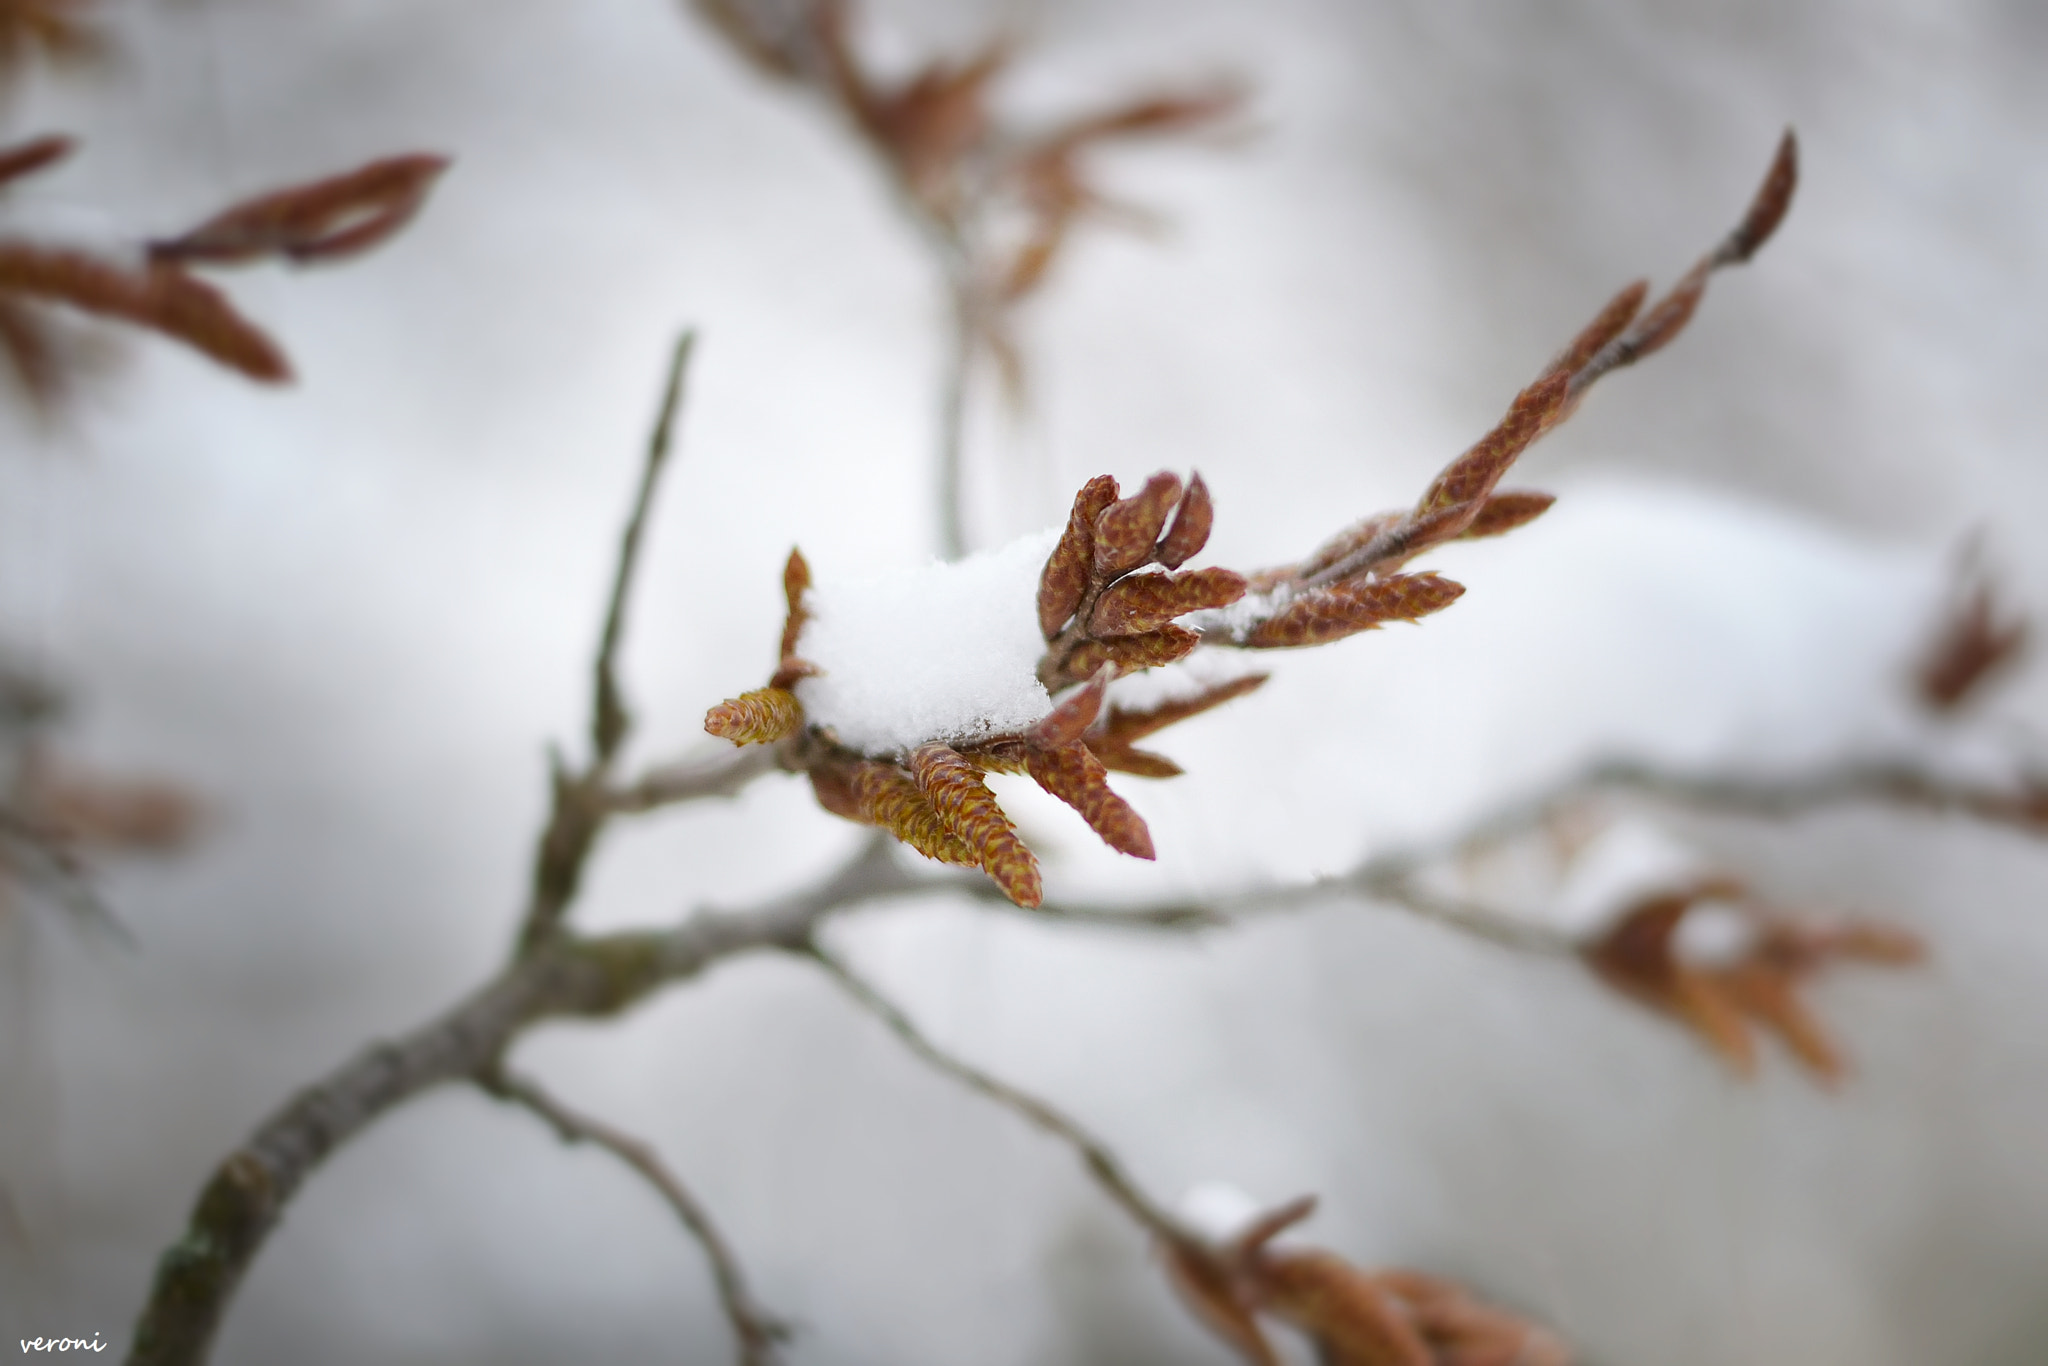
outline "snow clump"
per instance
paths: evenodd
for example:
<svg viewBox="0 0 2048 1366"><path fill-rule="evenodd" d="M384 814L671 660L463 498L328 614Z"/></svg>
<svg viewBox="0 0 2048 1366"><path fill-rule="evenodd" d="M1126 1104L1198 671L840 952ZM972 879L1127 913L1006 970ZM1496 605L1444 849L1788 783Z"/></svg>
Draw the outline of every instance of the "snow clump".
<svg viewBox="0 0 2048 1366"><path fill-rule="evenodd" d="M1056 527L960 560L859 578L822 578L809 589L804 602L811 616L798 640L797 655L821 671L795 685L810 722L831 729L842 744L871 755L900 753L930 740L956 744L1024 731L1051 711L1051 699L1035 674L1045 646L1037 621L1036 597L1040 573L1060 533Z"/></svg>

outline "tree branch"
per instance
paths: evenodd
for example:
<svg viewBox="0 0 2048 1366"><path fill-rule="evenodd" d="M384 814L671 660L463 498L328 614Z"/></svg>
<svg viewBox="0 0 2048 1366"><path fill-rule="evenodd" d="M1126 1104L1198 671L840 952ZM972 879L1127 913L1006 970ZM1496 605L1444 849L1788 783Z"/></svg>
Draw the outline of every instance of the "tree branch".
<svg viewBox="0 0 2048 1366"><path fill-rule="evenodd" d="M1034 1126L1073 1147L1089 1175L1118 1206L1146 1231L1174 1243L1189 1241L1190 1235L1170 1213L1156 1203L1139 1187L1107 1144L1049 1103L987 1073L941 1048L919 1029L904 1011L813 938L807 951L857 1004L881 1021L918 1057L972 1090L1016 1112Z"/></svg>
<svg viewBox="0 0 2048 1366"><path fill-rule="evenodd" d="M630 717L617 686L615 662L624 627L626 605L637 566L641 540L650 504L671 450L674 422L680 404L685 373L695 342L695 331L684 331L674 347L663 395L642 468L641 478L622 537L594 671L592 731L594 766L608 765L630 726Z"/></svg>
<svg viewBox="0 0 2048 1366"><path fill-rule="evenodd" d="M220 1165L198 1198L185 1232L163 1256L137 1326L129 1366L200 1366L242 1278L298 1188L326 1157L395 1107L443 1083L489 1076L521 1032L544 1019L613 1017L666 987L696 976L724 959L762 950L802 951L822 918L858 903L920 889L878 838L821 884L743 910L698 912L665 931L634 931L587 938L558 934L516 959L447 1012L396 1041L374 1044L274 1112Z"/></svg>
<svg viewBox="0 0 2048 1366"><path fill-rule="evenodd" d="M711 1265L721 1305L737 1339L740 1366L775 1366L782 1359L777 1345L790 1337L790 1325L758 1304L753 1298L737 1258L700 1201L664 1163L650 1145L621 1130L575 1110L554 1097L532 1079L504 1070L482 1074L478 1084L490 1095L525 1107L553 1128L564 1143L590 1142L612 1153L654 1188L701 1245Z"/></svg>
<svg viewBox="0 0 2048 1366"><path fill-rule="evenodd" d="M637 814L705 798L734 796L758 777L777 770L782 765L775 746L761 745L738 748L722 745L717 753L700 758L679 761L650 769L628 786L607 788L599 796L607 812L618 814Z"/></svg>
<svg viewBox="0 0 2048 1366"><path fill-rule="evenodd" d="M632 507L622 535L594 669L591 759L580 772L571 773L558 754L552 757L550 815L537 845L529 900L521 921L517 952L527 954L559 930L561 920L575 898L590 853L611 812L604 790L611 764L631 724L616 682L615 661L647 513L671 448L673 427L695 334L685 331L677 341Z"/></svg>

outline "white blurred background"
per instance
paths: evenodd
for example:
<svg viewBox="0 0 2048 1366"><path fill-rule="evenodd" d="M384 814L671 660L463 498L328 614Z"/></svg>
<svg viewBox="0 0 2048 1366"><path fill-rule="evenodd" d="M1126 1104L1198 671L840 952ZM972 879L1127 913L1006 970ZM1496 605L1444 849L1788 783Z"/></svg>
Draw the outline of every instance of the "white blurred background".
<svg viewBox="0 0 2048 1366"><path fill-rule="evenodd" d="M9 116L11 133L74 129L86 150L4 206L23 223L111 240L179 229L237 196L412 148L456 158L424 216L387 249L349 267L226 281L293 354L302 382L265 393L146 339L54 437L14 423L0 465L0 640L72 691L71 753L184 781L210 805L207 838L179 862L121 864L105 881L140 948L96 946L45 915L9 921L0 986L0 1166L31 1241L0 1260L7 1330L125 1340L152 1266L210 1166L281 1099L374 1037L414 1025L492 969L507 946L542 805L546 742L579 743L602 584L671 338L686 323L703 339L625 655L642 759L688 751L707 705L762 681L780 625L780 560L797 542L821 576L917 562L933 545L929 467L944 304L926 258L865 158L822 111L761 82L671 2L136 0L116 10L121 59L98 78L39 83ZM1016 798L1055 892L1189 893L1338 868L1616 749L1715 764L1832 754L1902 734L1901 672L1957 539L1979 528L2020 603L2048 603L2040 376L2048 370L2048 12L2023 1L1556 5L873 0L866 34L901 63L1009 27L1024 38L1015 107L1040 114L1191 74L1241 73L1256 89L1248 139L1104 157L1105 180L1167 216L1163 236L1090 235L1029 317L1032 411L976 415L972 529L984 545L1053 522L1086 476L1200 468L1220 508L1211 561L1245 567L1291 558L1352 517L1408 501L1617 286L1642 273L1666 282L1733 221L1788 122L1803 138L1805 184L1783 231L1752 267L1719 277L1693 329L1651 365L1613 378L1511 481L1562 495L1550 517L1509 539L1436 558L1473 590L1445 617L1291 659L1262 693L1161 737L1187 777L1120 784L1154 825L1158 867L1119 866L1061 809ZM1526 960L1357 903L1186 941L1051 929L952 905L864 912L834 938L955 1048L1072 1109L1162 1195L1220 1178L1268 1200L1319 1192L1313 1238L1357 1258L1447 1272L1550 1321L1601 1363L2024 1366L2048 1354L2048 849L1955 823L1855 812L1780 826L1701 824L1687 833L1783 900L1894 917L1931 942L1925 970L1834 978L1815 997L1858 1065L1830 1096L1773 1055L1753 1085L1567 966ZM801 963L734 963L615 1025L544 1030L519 1055L570 1099L652 1138L724 1221L770 1304L804 1322L796 1362L1116 1366L1222 1363L1067 1153L923 1069ZM312 1180L249 1279L219 1346L222 1363L720 1361L729 1351L696 1247L624 1172L470 1093L446 1092L394 1115ZM738 800L651 819L602 850L583 923L648 923L794 886L858 838L775 778ZM2048 708L2031 671L1975 726L1992 737Z"/></svg>

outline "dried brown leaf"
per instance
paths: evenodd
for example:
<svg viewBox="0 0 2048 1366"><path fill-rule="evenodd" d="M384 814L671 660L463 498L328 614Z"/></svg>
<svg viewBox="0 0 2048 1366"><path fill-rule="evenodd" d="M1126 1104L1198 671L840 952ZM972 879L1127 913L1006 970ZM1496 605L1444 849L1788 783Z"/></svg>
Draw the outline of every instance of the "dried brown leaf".
<svg viewBox="0 0 2048 1366"><path fill-rule="evenodd" d="M977 854L980 865L1012 901L1021 906L1036 907L1043 897L1037 860L1023 844L975 767L943 743L928 743L917 747L909 756L909 768L918 788L947 827Z"/></svg>
<svg viewBox="0 0 2048 1366"><path fill-rule="evenodd" d="M1169 569L1176 569L1204 549L1211 532L1214 512L1212 497L1200 473L1192 474L1185 492L1178 505L1171 528L1161 541L1154 555L1156 561Z"/></svg>
<svg viewBox="0 0 2048 1366"><path fill-rule="evenodd" d="M1244 640L1248 648L1289 648L1325 644L1396 620L1413 621L1447 607L1466 591L1460 584L1428 572L1373 580L1349 580L1300 594L1272 616L1259 623Z"/></svg>
<svg viewBox="0 0 2048 1366"><path fill-rule="evenodd" d="M74 771L40 767L36 772L28 801L43 824L65 843L121 849L171 853L189 844L201 822L201 806L190 793L169 783L111 778Z"/></svg>
<svg viewBox="0 0 2048 1366"><path fill-rule="evenodd" d="M882 762L864 762L854 766L850 783L862 820L889 830L895 837L927 858L957 866L980 867L982 861L976 850L946 825L915 780L895 765Z"/></svg>
<svg viewBox="0 0 2048 1366"><path fill-rule="evenodd" d="M1921 703L1934 713L1953 713L1982 692L1982 687L2016 664L2023 654L2028 640L2028 623L2018 615L2007 616L1996 603L1991 581L1980 578L1954 603L1915 671L1914 684Z"/></svg>
<svg viewBox="0 0 2048 1366"><path fill-rule="evenodd" d="M277 383L290 378L289 365L276 345L260 330L239 315L218 291L173 266L157 265L135 272L66 248L0 240L0 291L64 304L83 311L140 325L184 342L218 362L258 380Z"/></svg>
<svg viewBox="0 0 2048 1366"><path fill-rule="evenodd" d="M1177 475L1163 471L1152 475L1137 493L1113 503L1099 514L1094 524L1093 569L1098 580L1106 580L1142 566L1150 560L1168 516L1181 495L1182 485Z"/></svg>
<svg viewBox="0 0 2048 1366"><path fill-rule="evenodd" d="M1887 966L1911 966L1923 962L1927 955L1926 945L1919 937L1900 927L1868 921L1851 921L1816 932L1814 936L1816 949L1822 957L1858 961Z"/></svg>
<svg viewBox="0 0 2048 1366"><path fill-rule="evenodd" d="M57 407L70 383L70 369L59 338L44 318L27 305L0 296L0 346L32 406L46 414Z"/></svg>
<svg viewBox="0 0 2048 1366"><path fill-rule="evenodd" d="M1677 966L1671 976L1668 999L1658 1004L1688 1026L1730 1065L1731 1069L1744 1080L1753 1076L1756 1069L1755 1044L1743 1019L1742 1008L1728 990L1723 973L1706 974Z"/></svg>
<svg viewBox="0 0 2048 1366"><path fill-rule="evenodd" d="M1300 1329L1314 1341L1326 1366L1435 1366L1432 1355L1395 1295L1377 1280L1333 1254L1318 1250L1269 1254L1259 1264L1257 1287L1262 1306Z"/></svg>
<svg viewBox="0 0 2048 1366"><path fill-rule="evenodd" d="M1485 501L1471 522L1460 535L1459 539L1470 540L1498 536L1533 521L1547 511L1555 503L1555 495L1538 492L1511 491L1492 494Z"/></svg>
<svg viewBox="0 0 2048 1366"><path fill-rule="evenodd" d="M1192 611L1225 607L1245 596L1246 580L1232 570L1214 567L1174 574L1133 574L1120 579L1102 593L1088 617L1088 630L1092 637L1128 636L1149 633Z"/></svg>
<svg viewBox="0 0 2048 1366"><path fill-rule="evenodd" d="M437 155L415 154L381 159L345 173L271 192L237 203L179 237L150 243L152 259L170 262L240 263L274 255L301 262L337 259L365 251L390 237L418 212L435 180L448 168L448 159Z"/></svg>
<svg viewBox="0 0 2048 1366"><path fill-rule="evenodd" d="M1076 611L1091 580L1093 556L1093 529L1096 519L1117 500L1117 483L1112 477L1105 475L1089 480L1075 496L1068 523L1042 571L1037 602L1039 620L1044 638L1051 641Z"/></svg>
<svg viewBox="0 0 2048 1366"><path fill-rule="evenodd" d="M65 135L46 135L0 149L0 184L4 184L44 168L68 156L76 148L75 140Z"/></svg>
<svg viewBox="0 0 2048 1366"><path fill-rule="evenodd" d="M803 727L804 713L798 699L786 689L773 686L754 690L714 706L707 714L704 725L705 731L740 745L775 742L794 734Z"/></svg>
<svg viewBox="0 0 2048 1366"><path fill-rule="evenodd" d="M1795 977L1766 963L1745 961L1713 974L1715 985L1732 1005L1776 1034L1821 1083L1838 1083L1846 1073L1846 1063L1831 1037L1797 995Z"/></svg>
<svg viewBox="0 0 2048 1366"><path fill-rule="evenodd" d="M1229 1267L1206 1248L1179 1240L1161 1240L1159 1250L1169 1283L1199 1322L1211 1330L1251 1366L1281 1366L1280 1361L1248 1305Z"/></svg>
<svg viewBox="0 0 2048 1366"><path fill-rule="evenodd" d="M1153 843L1144 819L1107 785L1107 770L1086 745L1076 742L1052 749L1031 748L1026 755L1029 773L1042 789L1074 808L1105 843L1118 851L1147 861L1156 858Z"/></svg>
<svg viewBox="0 0 2048 1366"><path fill-rule="evenodd" d="M1572 1355L1564 1343L1544 1328L1516 1314L1482 1302L1457 1283L1413 1271L1390 1269L1376 1273L1378 1280L1404 1302L1418 1330L1434 1354L1435 1366L1570 1366Z"/></svg>

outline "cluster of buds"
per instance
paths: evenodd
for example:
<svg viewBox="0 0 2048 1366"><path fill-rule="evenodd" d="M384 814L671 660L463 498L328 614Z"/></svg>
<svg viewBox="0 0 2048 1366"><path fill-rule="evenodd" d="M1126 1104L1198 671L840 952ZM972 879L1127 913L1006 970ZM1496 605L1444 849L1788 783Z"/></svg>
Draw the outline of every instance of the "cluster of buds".
<svg viewBox="0 0 2048 1366"><path fill-rule="evenodd" d="M1108 688L1117 677L1177 662L1207 641L1253 649L1320 644L1394 620L1412 620L1449 604L1463 589L1431 574L1375 578L1386 558L1350 569L1327 590L1297 577L1293 568L1265 572L1264 581L1293 591L1267 593L1248 627L1218 628L1218 616L1247 598L1248 577L1226 568L1183 569L1208 541L1214 506L1204 481L1161 471L1126 498L1109 475L1084 484L1039 577L1036 617L1046 645L1035 674L1056 705L1028 729L950 744L936 737L888 754L865 754L844 746L828 728L809 725L795 685L820 669L799 655L811 575L801 554L793 551L783 575L787 609L779 663L767 686L720 704L707 715L706 730L736 743L785 743L785 761L808 774L821 805L840 816L887 829L916 851L940 862L983 869L1019 905L1036 906L1043 895L1039 866L983 780L991 772L1023 774L1076 810L1106 845L1136 858L1154 858L1153 840L1142 817L1107 784L1110 770L1157 778L1181 772L1171 760L1135 746L1145 736L1253 690L1265 675L1242 676L1141 709L1111 703ZM1436 539L1472 533L1500 471L1532 437L1518 428L1511 440L1482 443L1490 477L1475 481L1458 474L1475 460L1470 452L1432 486L1432 496L1454 515L1435 514ZM1515 519L1494 518L1486 534L1526 521L1548 503L1541 495L1503 495L1524 500ZM1401 525L1406 513L1379 520Z"/></svg>
<svg viewBox="0 0 2048 1366"><path fill-rule="evenodd" d="M1688 324L1714 271L1747 260L1775 232L1796 184L1796 146L1789 132L1741 222L1654 304L1640 281L1624 289L1520 392L1496 427L1442 470L1411 508L1358 521L1302 561L1243 575L1225 568L1182 569L1207 543L1215 510L1205 482L1161 471L1126 498L1108 475L1083 485L1039 578L1035 610L1045 647L1034 671L1052 709L1028 728L972 737L924 734L881 753L862 752L807 719L794 685L819 669L798 655L807 615L808 567L794 552L784 574L788 609L779 662L769 686L718 705L707 715L706 730L738 743L779 743L785 764L809 774L820 803L835 814L885 828L929 858L983 869L1021 906L1041 899L1040 869L982 778L988 772L1024 773L1077 811L1109 846L1142 859L1154 856L1145 822L1105 781L1110 769L1159 778L1180 771L1171 761L1135 748L1135 740L1258 686L1259 678L1242 679L1148 711L1127 711L1108 701L1107 689L1120 676L1174 663L1204 645L1258 650L1323 645L1393 621L1413 621L1449 606L1464 588L1434 573L1402 571L1417 555L1447 542L1498 535L1538 518L1553 502L1547 494L1498 490L1499 482L1525 449L1565 419L1597 379L1663 348Z"/></svg>
<svg viewBox="0 0 2048 1366"><path fill-rule="evenodd" d="M1485 1303L1454 1282L1398 1268L1366 1272L1326 1249L1275 1247L1273 1239L1314 1211L1314 1197L1305 1197L1261 1216L1228 1240L1211 1241L1187 1235L1162 1240L1161 1252L1171 1282L1198 1318L1252 1366L1279 1366L1280 1361L1260 1316L1275 1318L1309 1337L1325 1366L1569 1366L1572 1354L1553 1333L1517 1315Z"/></svg>
<svg viewBox="0 0 2048 1366"><path fill-rule="evenodd" d="M1925 949L1915 936L1894 926L1859 919L1820 923L1791 917L1765 903L1735 878L1708 876L1639 896L1614 925L1581 952L1586 963L1601 979L1626 996L1685 1025L1742 1076L1752 1075L1757 1064L1753 1027L1774 1033L1821 1083L1832 1084L1844 1075L1847 1066L1836 1044L1799 995L1800 988L1823 969L1841 961L1905 967L1921 961Z"/></svg>

